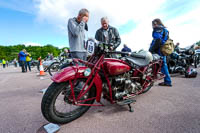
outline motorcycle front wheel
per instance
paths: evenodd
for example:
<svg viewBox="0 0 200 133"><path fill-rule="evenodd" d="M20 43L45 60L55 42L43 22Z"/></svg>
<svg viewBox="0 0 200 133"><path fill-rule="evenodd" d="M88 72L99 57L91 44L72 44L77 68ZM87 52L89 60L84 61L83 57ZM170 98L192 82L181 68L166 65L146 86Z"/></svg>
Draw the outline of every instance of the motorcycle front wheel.
<svg viewBox="0 0 200 133"><path fill-rule="evenodd" d="M49 87L45 93L42 99L41 108L42 113L45 118L50 122L58 124L64 124L72 121L78 118L84 114L90 107L91 106L78 106L73 104L71 96L71 91L69 82L65 83L57 83L53 82ZM79 87L84 85L86 80L84 79L77 79L75 84L74 85L74 90L75 98L79 94L81 89L83 89ZM96 93L95 92L95 87L93 84L93 87L80 99L82 100L90 98L95 97ZM94 100L95 99L87 101L81 104L93 104ZM87 88L89 86L86 86L86 90Z"/></svg>

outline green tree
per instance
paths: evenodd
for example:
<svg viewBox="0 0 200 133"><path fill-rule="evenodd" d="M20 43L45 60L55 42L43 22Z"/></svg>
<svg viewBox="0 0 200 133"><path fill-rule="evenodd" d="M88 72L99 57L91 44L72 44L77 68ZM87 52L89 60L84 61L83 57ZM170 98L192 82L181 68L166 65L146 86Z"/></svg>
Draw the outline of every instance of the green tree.
<svg viewBox="0 0 200 133"><path fill-rule="evenodd" d="M0 46L0 60L4 58L4 59L9 61L15 59L13 58L18 58L18 55L21 50L26 49L27 52L30 53L32 58L37 60L40 56L44 59L47 55L48 53L52 53L54 56L55 57L59 55L61 51L62 50L57 47L53 46L52 44L48 44L44 46L26 46L23 44L17 44L19 45L9 46Z"/></svg>

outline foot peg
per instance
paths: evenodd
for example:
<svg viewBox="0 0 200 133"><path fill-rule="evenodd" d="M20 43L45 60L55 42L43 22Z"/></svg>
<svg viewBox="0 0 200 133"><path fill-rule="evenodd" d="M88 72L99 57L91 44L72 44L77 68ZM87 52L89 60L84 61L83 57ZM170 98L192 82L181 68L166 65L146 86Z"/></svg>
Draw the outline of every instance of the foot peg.
<svg viewBox="0 0 200 133"><path fill-rule="evenodd" d="M117 104L123 106L124 105L128 105L129 109L130 112L134 112L134 111L131 106L131 103L133 103L137 101L132 99L128 99L126 100L122 100L124 101L117 102Z"/></svg>

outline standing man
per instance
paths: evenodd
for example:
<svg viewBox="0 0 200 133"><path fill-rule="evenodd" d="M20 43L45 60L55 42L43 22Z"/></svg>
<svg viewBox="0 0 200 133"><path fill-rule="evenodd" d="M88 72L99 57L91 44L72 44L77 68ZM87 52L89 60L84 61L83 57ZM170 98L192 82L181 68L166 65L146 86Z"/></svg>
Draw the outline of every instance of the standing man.
<svg viewBox="0 0 200 133"><path fill-rule="evenodd" d="M109 25L109 21L107 17L103 17L102 19L101 17L101 25L102 27L96 31L95 38L96 40L110 44L114 44L113 45L111 48L111 50L114 50L120 45L121 41L119 34L119 33L116 28L113 27Z"/></svg>
<svg viewBox="0 0 200 133"><path fill-rule="evenodd" d="M124 46L122 50L120 51L125 52L131 52L131 50L125 43ZM123 54L122 53L122 57L125 57L127 55Z"/></svg>
<svg viewBox="0 0 200 133"><path fill-rule="evenodd" d="M22 71L23 73L27 71L25 69L26 57L26 53L25 55L26 51L24 48L22 51L21 50L19 54L19 58L21 65Z"/></svg>
<svg viewBox="0 0 200 133"><path fill-rule="evenodd" d="M71 18L69 19L68 24L68 32L69 44L72 58L78 58L84 60L88 59L87 58L87 53L85 47L84 48L85 42L85 32L88 31L88 27L87 24L89 17L89 11L86 9L81 9L79 12L77 17Z"/></svg>

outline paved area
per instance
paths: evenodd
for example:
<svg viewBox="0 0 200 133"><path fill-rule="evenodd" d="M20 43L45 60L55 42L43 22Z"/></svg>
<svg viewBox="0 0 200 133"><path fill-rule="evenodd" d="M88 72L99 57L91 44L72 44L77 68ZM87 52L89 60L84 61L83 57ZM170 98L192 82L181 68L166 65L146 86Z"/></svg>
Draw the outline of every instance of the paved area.
<svg viewBox="0 0 200 133"><path fill-rule="evenodd" d="M173 75L172 79L173 83L173 87L161 87L157 86L158 83L148 92L139 96L136 98L137 102L133 105L134 109L133 113L128 112L128 107L125 106L112 105L104 100L103 102L106 106L102 107L91 107L88 112L78 119L68 124L62 125L58 133L113 133L111 132L120 133L200 133L200 75L196 78L187 79L179 75ZM40 127L48 123L43 117L41 113L40 106L42 97L42 93L39 93L40 90L48 87L51 83L50 76L48 75L42 78L37 76L37 70L33 68L32 72L25 73L21 73L19 68L10 67L5 69L0 68L0 133L36 133ZM200 68L197 68L198 72L200 73Z"/></svg>

